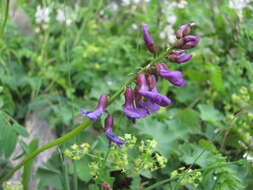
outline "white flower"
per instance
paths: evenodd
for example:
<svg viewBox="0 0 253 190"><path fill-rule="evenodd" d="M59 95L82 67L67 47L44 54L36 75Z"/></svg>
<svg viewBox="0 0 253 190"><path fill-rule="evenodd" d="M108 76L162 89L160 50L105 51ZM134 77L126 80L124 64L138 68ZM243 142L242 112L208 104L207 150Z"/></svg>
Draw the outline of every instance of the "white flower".
<svg viewBox="0 0 253 190"><path fill-rule="evenodd" d="M127 6L130 5L131 1L130 3L130 0L122 0L122 4L123 6Z"/></svg>
<svg viewBox="0 0 253 190"><path fill-rule="evenodd" d="M40 5L38 6L37 6L35 15L35 19L36 23L40 24L41 23L43 22L48 23L50 22L50 18L49 15L51 10L47 7L41 7Z"/></svg>
<svg viewBox="0 0 253 190"><path fill-rule="evenodd" d="M133 0L133 3L138 4L140 3L140 0Z"/></svg>
<svg viewBox="0 0 253 190"><path fill-rule="evenodd" d="M57 12L56 20L60 23L63 23L66 19L66 18L64 13L65 12L60 9L58 9Z"/></svg>
<svg viewBox="0 0 253 190"><path fill-rule="evenodd" d="M253 1L251 0L230 0L229 3L229 7L237 10L241 10L247 7L248 7L248 4Z"/></svg>
<svg viewBox="0 0 253 190"><path fill-rule="evenodd" d="M69 26L71 25L73 21L72 20L68 18L66 21L66 25Z"/></svg>
<svg viewBox="0 0 253 190"><path fill-rule="evenodd" d="M138 25L134 23L133 25L132 23L132 28L133 30L137 30L138 29Z"/></svg>
<svg viewBox="0 0 253 190"><path fill-rule="evenodd" d="M177 16L171 15L170 16L169 15L167 19L168 23L171 23L169 24L174 25L176 21L177 18L175 17Z"/></svg>
<svg viewBox="0 0 253 190"><path fill-rule="evenodd" d="M58 8L57 13L56 19L59 23L63 23L66 22L66 25L69 26L73 23L73 20L72 19L67 17L66 19L65 12L63 10L59 9Z"/></svg>
<svg viewBox="0 0 253 190"><path fill-rule="evenodd" d="M109 5L109 9L113 11L114 12L118 11L119 7L117 3L114 2Z"/></svg>
<svg viewBox="0 0 253 190"><path fill-rule="evenodd" d="M171 25L167 25L162 31L160 34L160 39L165 40L166 40L170 43L174 43L176 41L176 37L174 33L174 31Z"/></svg>
<svg viewBox="0 0 253 190"><path fill-rule="evenodd" d="M185 8L186 7L188 3L186 1L182 1L178 3L177 6L179 8Z"/></svg>

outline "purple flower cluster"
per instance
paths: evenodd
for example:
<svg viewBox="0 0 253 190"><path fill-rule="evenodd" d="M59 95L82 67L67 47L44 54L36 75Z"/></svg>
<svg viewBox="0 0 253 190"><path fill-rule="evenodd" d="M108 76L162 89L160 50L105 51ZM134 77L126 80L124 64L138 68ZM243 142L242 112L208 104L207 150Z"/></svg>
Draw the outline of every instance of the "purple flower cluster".
<svg viewBox="0 0 253 190"><path fill-rule="evenodd" d="M164 63L157 63L153 69L152 65L145 73L138 73L136 76L136 85L134 89L127 87L124 93L125 98L125 102L122 107L124 114L128 117L131 122L135 123L137 118L138 119L144 118L151 114L153 114L160 109L160 106L165 107L169 106L172 102L168 97L160 93L157 88L157 82L158 76L167 80L172 84L176 86L181 87L185 85L185 81L181 71L173 70L169 70L167 65ZM192 57L192 54L184 54L186 50L194 47L198 44L200 40L199 36L188 35L191 31L192 27L197 24L193 23L191 24L186 24L181 26L176 33L177 40L176 47L166 58L172 62L181 63L189 61ZM96 121L106 110L107 105L108 101L108 94L102 94L99 99L97 107L94 111L88 111L81 109L80 113L88 118L93 121ZM105 120L105 124L104 133L110 143L113 142L121 148L125 142L117 136L113 135L112 129L113 125L113 117L110 113ZM153 40L148 31L148 27L146 24L142 24L142 30L143 34L145 43L150 52L156 54L156 46Z"/></svg>
<svg viewBox="0 0 253 190"><path fill-rule="evenodd" d="M181 54L185 53L185 50L193 48L199 44L200 38L199 36L189 35L188 35L191 31L193 26L196 26L195 22L190 24L186 24L181 26L176 33L177 40L176 43L177 50L173 50L169 56L167 56L168 59L173 62L180 63L186 62L190 60L192 58L192 54L187 54L183 55Z"/></svg>

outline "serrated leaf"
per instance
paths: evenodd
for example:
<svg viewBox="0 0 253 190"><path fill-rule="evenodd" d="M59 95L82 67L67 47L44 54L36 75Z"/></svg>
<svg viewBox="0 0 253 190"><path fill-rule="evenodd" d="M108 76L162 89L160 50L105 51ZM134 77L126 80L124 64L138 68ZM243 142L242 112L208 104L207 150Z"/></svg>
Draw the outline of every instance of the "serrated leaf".
<svg viewBox="0 0 253 190"><path fill-rule="evenodd" d="M201 104L199 104L198 107L200 111L200 116L202 120L206 121L210 121L215 123L221 121L223 119L223 115L211 105Z"/></svg>

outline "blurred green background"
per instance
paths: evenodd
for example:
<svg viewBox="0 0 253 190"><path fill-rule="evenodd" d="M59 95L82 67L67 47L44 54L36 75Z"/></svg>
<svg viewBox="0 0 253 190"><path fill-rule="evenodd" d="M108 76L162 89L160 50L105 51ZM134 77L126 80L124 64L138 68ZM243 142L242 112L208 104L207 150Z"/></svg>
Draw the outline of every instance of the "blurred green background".
<svg viewBox="0 0 253 190"><path fill-rule="evenodd" d="M202 169L201 178L198 182L184 182L175 180L155 189L171 189L228 190L253 189L253 172L252 167L253 157L253 100L253 21L253 1L247 0L174 0L124 0L120 1L100 0L52 1L19 0L10 2L8 21L0 38L0 152L1 163L0 176L5 174L11 166L10 162L15 158L11 157L17 143L21 146L24 154L28 145L17 136L28 137L28 133L23 127L30 116L35 113L37 119L47 121L48 127L58 137L70 130L80 121L79 108L93 110L99 97L103 93L113 94L129 78L129 74L136 72L138 68L148 63L152 56L145 47L140 27L143 22L147 24L160 53L172 46L175 41L175 31L180 25L193 22L198 23L192 32L201 37L200 45L190 51L193 55L192 60L181 65L169 63L169 68L182 71L187 84L183 88L174 87L166 81L159 81L159 91L171 98L173 102L172 106L162 109L156 114L140 120L134 125L130 123L121 110L123 96L107 109L115 116L114 132L119 136L129 132L141 139L147 137L155 139L158 143L156 151L168 159L166 167L155 172L139 174L135 176L117 173L110 182L114 189L141 189L162 180L169 178L172 172L182 167L196 169ZM56 150L44 168L37 171L36 176L40 181L37 189L45 189L49 186L60 190L65 188L66 179L63 174L69 176L70 184L73 171L63 171L64 161L58 163L60 151ZM60 147L62 151L71 144L85 142L102 145L94 148L102 151L106 143L103 133L103 118L85 132ZM83 159L78 163L82 168L77 173L80 189L100 189L87 171L88 159ZM6 12L7 1L1 1L1 25L4 26L4 16ZM219 166L204 170L213 164ZM108 175L114 171L107 169Z"/></svg>

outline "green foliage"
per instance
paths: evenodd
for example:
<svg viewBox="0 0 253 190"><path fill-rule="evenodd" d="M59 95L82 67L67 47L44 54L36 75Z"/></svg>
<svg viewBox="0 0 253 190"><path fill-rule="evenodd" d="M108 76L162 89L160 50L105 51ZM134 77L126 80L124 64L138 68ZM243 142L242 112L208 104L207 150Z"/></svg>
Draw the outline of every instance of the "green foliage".
<svg viewBox="0 0 253 190"><path fill-rule="evenodd" d="M193 57L191 61L181 64L168 63L170 70L181 70L187 83L183 88L173 87L165 80L159 80L159 91L171 98L174 103L168 108L161 108L158 113L137 121L135 125L131 124L121 111L123 102L122 96L107 110L115 116L114 134L132 134L138 139L133 149L121 150L114 146L108 149L108 142L102 132L103 120L96 122L89 130L66 142L53 154L51 159L41 168L39 168L36 175L40 181L37 189L42 190L48 187L65 190L67 182L73 188L74 176L78 176L78 189L99 190L102 183L108 183L114 189L144 189L151 185L155 185L154 189L221 190L252 190L252 160L253 80L252 62L253 58L253 26L252 22L253 6L245 1L245 6L230 7L233 0L219 1L188 0L185 4L183 0L170 0L131 1L128 5L126 0L118 1L93 0L87 1L35 1L19 0L15 6L10 8L10 15L5 26L7 0L0 3L0 157L1 178L12 167L10 161L14 160L12 154L18 142L24 151L21 156L26 157L31 151L36 149L35 142L26 145L19 137L27 138L29 134L23 126L30 114L35 112L39 119L46 120L51 128L54 128L58 137L63 135L79 122L79 108L90 110L95 108L98 97L103 93L113 94L136 70L152 60L152 55L145 49L140 28L141 23L147 23L158 50L158 54L172 45L171 39L175 39L174 32L180 25L194 21L198 26L193 29L193 33L202 37L199 46L192 51ZM35 16L36 10L39 5L50 8L50 21L38 23ZM57 10L65 11L67 19L73 19L70 25L57 21ZM13 17L13 10L24 10L27 25ZM27 183L31 165L31 163L25 166L22 183ZM157 143L150 155L146 139L154 139ZM158 164L160 156L166 158L167 162L164 167L153 170ZM90 144L89 149L80 151L82 144ZM97 178L91 173L98 169ZM64 156L61 152L69 150ZM70 147L74 144L81 145L76 147Z"/></svg>

